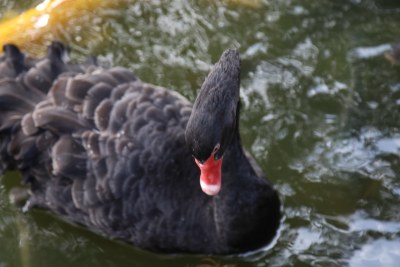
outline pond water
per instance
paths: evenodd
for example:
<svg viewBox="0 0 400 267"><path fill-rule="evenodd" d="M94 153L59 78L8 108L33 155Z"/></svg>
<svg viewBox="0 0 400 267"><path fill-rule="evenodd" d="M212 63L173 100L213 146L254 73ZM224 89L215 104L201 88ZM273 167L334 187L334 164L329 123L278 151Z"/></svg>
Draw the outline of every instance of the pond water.
<svg viewBox="0 0 400 267"><path fill-rule="evenodd" d="M72 58L79 61L90 55L98 55L101 63L107 65L120 65L130 68L144 81L174 89L193 101L196 93L210 66L226 48L235 47L240 50L242 58L242 79L241 98L244 105L241 116L241 131L244 145L253 155L279 191L283 204L284 217L279 237L271 247L252 254L227 257L210 257L186 255L161 255L147 252L99 236L79 227L63 222L47 212L35 210L25 214L9 203L8 193L11 187L19 183L17 173L8 173L0 179L0 267L19 266L25 267L48 266L200 266L398 266L400 256L400 66L392 65L383 56L393 42L400 39L400 2L396 0L355 0L321 1L264 0L257 6L242 5L236 1L186 1L180 0L162 1L130 1L122 7L96 11L89 25L79 25L78 31L64 32L56 37L67 42L74 51ZM20 11L39 3L34 1L8 1L2 0L0 15Z"/></svg>

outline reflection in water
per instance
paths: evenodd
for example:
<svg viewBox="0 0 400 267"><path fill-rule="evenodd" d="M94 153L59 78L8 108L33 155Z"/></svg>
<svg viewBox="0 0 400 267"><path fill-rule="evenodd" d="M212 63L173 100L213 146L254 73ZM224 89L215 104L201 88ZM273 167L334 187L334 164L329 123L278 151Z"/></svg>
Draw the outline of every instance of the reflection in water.
<svg viewBox="0 0 400 267"><path fill-rule="evenodd" d="M379 220L368 218L366 218L366 214L358 213L356 213L349 218L349 231L353 232L360 231L358 232L365 231L373 231L383 233L391 233L395 234L399 232L400 232L400 222L394 222Z"/></svg>
<svg viewBox="0 0 400 267"><path fill-rule="evenodd" d="M375 267L379 266L390 267L398 267L400 260L400 252L399 239L395 240L378 239L378 240L372 242L363 246L361 249L356 251L354 255L349 262L349 266L354 267Z"/></svg>
<svg viewBox="0 0 400 267"><path fill-rule="evenodd" d="M44 14L37 18L37 20L34 24L33 27L36 28L40 28L45 27L48 23L50 16L49 14Z"/></svg>
<svg viewBox="0 0 400 267"><path fill-rule="evenodd" d="M359 47L350 52L350 55L358 59L364 59L378 56L382 56L383 54L391 49L391 45L387 44L384 44L373 47Z"/></svg>
<svg viewBox="0 0 400 267"><path fill-rule="evenodd" d="M400 150L400 140L398 134L391 137L386 137L381 133L375 129L369 128L362 129L360 135L356 137L338 138L336 140L331 137L325 138L320 142L317 142L309 154L300 159L294 161L289 165L293 170L297 170L303 173L305 177L311 181L318 181L321 179L334 176L341 176L340 173L357 173L375 179L393 179L397 176L390 167L390 162L385 160L385 156L391 155L396 155Z"/></svg>
<svg viewBox="0 0 400 267"><path fill-rule="evenodd" d="M315 232L313 232L306 228L299 228L297 231L297 236L291 247L292 252L296 254L304 253L304 251L309 250L311 246L315 244L319 244L323 242L323 239L321 239L319 234Z"/></svg>

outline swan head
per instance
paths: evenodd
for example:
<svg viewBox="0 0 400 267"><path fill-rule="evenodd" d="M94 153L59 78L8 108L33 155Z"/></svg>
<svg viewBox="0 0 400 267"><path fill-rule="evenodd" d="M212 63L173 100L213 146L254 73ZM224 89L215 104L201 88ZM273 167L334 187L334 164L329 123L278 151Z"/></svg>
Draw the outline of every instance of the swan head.
<svg viewBox="0 0 400 267"><path fill-rule="evenodd" d="M200 184L203 191L209 195L217 195L221 188L223 154L230 144L237 130L237 114L239 99L240 77L240 60L239 53L235 50L229 49L224 52L219 60L212 69L203 83L194 104L192 112L187 125L185 134L186 142L190 149L196 163L200 169Z"/></svg>

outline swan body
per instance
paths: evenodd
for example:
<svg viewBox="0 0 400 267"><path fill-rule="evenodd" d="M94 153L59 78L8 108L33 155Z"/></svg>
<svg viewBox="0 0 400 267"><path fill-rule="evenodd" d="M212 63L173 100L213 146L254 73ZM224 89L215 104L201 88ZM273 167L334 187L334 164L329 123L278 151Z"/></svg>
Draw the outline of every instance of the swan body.
<svg viewBox="0 0 400 267"><path fill-rule="evenodd" d="M69 221L77 223L109 237L120 239L147 250L168 253L183 252L209 254L232 254L256 249L270 242L276 234L280 219L280 203L277 193L265 178L253 159L241 147L238 129L240 60L237 51L227 50L206 79L194 105L176 92L140 81L132 72L120 67L105 69L90 63L79 65L66 63L64 59L68 50L63 44L55 42L49 46L48 55L41 59L29 59L14 45L6 45L0 63L0 173L13 169L19 170L30 189L29 206L47 209ZM214 174L220 173L219 185L214 186Z"/></svg>

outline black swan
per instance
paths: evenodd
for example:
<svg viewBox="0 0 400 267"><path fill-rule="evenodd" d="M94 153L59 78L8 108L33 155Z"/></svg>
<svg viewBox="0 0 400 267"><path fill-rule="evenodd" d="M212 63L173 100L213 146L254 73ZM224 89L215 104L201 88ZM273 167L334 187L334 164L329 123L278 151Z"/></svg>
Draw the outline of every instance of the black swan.
<svg viewBox="0 0 400 267"><path fill-rule="evenodd" d="M47 57L40 59L27 58L15 45L4 45L4 54L0 60L0 174L7 170L17 169L22 173L23 181L30 185L29 198L26 206L45 208L69 221L83 225L106 236L122 240L144 249L167 253L235 254L253 250L268 244L275 236L280 223L280 201L277 193L265 178L253 159L242 149L238 130L240 67L239 53L233 49L225 51L204 82L194 105L176 92L140 81L128 70L120 67L105 69L90 63L78 65L66 63L67 48L61 43L53 42L49 47Z"/></svg>

